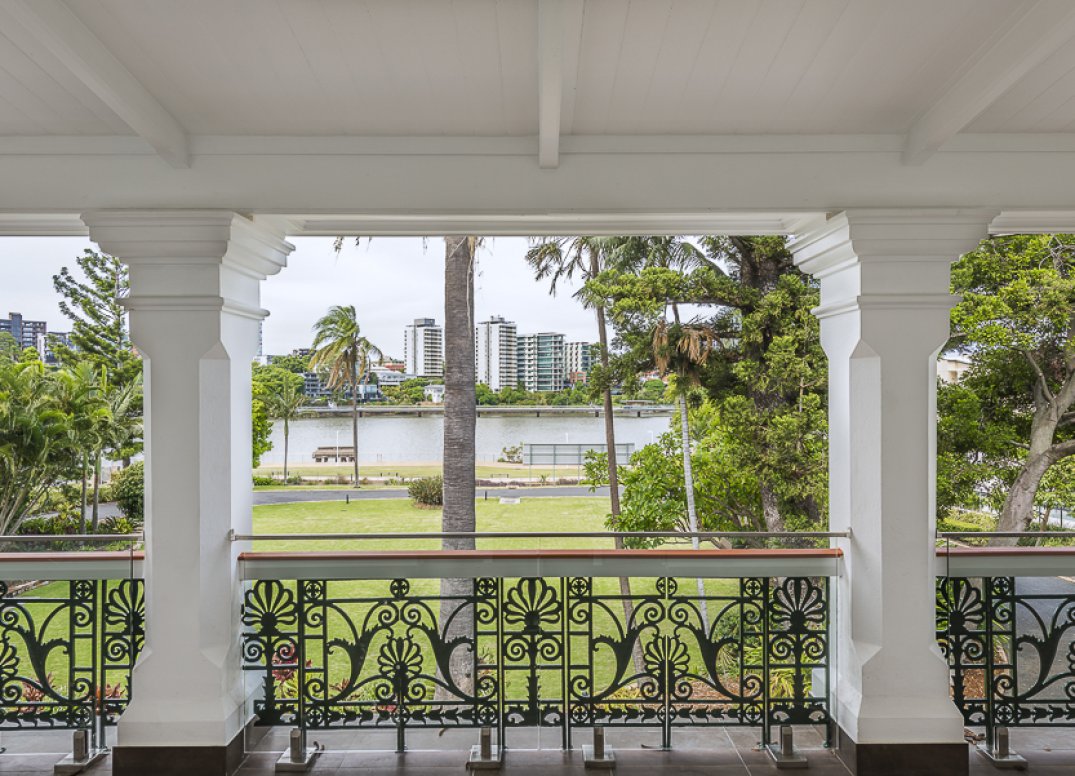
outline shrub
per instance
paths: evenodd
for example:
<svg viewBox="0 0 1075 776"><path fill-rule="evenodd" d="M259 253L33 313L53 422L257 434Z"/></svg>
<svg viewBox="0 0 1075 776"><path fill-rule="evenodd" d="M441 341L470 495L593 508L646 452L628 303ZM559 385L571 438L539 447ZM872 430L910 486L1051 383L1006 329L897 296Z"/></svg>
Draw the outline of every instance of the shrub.
<svg viewBox="0 0 1075 776"><path fill-rule="evenodd" d="M139 533L141 529L139 525L127 517L118 516L116 517L108 517L101 520L98 525L97 533L104 534L130 534Z"/></svg>
<svg viewBox="0 0 1075 776"><path fill-rule="evenodd" d="M272 476L254 475L252 479L254 487L267 486L271 486L277 484L276 480Z"/></svg>
<svg viewBox="0 0 1075 776"><path fill-rule="evenodd" d="M123 515L133 522L139 524L143 522L144 510L144 462L136 462L121 471L113 478L113 490L116 503Z"/></svg>
<svg viewBox="0 0 1075 776"><path fill-rule="evenodd" d="M438 475L414 480L408 487L408 494L415 503L422 506L435 507L443 505L443 477Z"/></svg>
<svg viewBox="0 0 1075 776"><path fill-rule="evenodd" d="M18 533L25 535L55 535L76 534L80 533L80 523L76 515L61 515L27 518L19 525Z"/></svg>

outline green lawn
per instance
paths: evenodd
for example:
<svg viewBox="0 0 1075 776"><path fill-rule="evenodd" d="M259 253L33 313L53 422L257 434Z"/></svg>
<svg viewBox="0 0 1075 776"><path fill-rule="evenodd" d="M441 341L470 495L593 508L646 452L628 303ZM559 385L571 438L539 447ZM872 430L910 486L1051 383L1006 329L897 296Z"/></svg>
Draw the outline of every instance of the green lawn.
<svg viewBox="0 0 1075 776"><path fill-rule="evenodd" d="M441 510L416 507L407 499L378 499L374 500L354 500L349 504L338 501L256 506L254 510L254 526L256 534L309 533L345 533L438 532L441 526ZM522 498L519 504L500 504L498 498L478 499L477 504L477 531L551 532L562 531L603 531L607 502L602 499L582 497L578 498L532 499ZM290 551L336 549L439 549L439 539L426 540L386 541L318 542L314 541L256 542L254 550ZM537 548L613 548L613 539L560 539L525 538L479 540L478 549Z"/></svg>

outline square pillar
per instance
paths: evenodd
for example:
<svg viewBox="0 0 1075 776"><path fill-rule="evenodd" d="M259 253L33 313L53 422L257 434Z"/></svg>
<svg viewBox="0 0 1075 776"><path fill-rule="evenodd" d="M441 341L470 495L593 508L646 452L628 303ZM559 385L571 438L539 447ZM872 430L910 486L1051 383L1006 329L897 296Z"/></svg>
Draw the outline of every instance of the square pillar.
<svg viewBox="0 0 1075 776"><path fill-rule="evenodd" d="M130 294L122 301L129 311L132 340L143 357L145 426L146 642L132 678L132 700L120 721L112 768L117 776L193 773L225 776L240 765L247 716L240 656L238 547L228 539L230 529L249 534L252 521L251 452L251 363L256 354L260 321L268 314L260 308L260 281L282 269L292 248L279 228L227 211L99 211L83 215L93 241L130 267Z"/></svg>
<svg viewBox="0 0 1075 776"><path fill-rule="evenodd" d="M844 551L844 574L836 581L835 662L831 709L839 730L841 758L860 776L928 773L934 776L965 775L969 766L962 717L950 699L948 667L935 641L936 357L949 338L949 313L956 300L950 293L950 264L985 238L992 212L960 210L867 210L843 212L821 219L795 240L793 247L798 267L821 280L821 306L813 312L821 319L821 341L829 360L830 530L850 531L851 537L833 542Z"/></svg>

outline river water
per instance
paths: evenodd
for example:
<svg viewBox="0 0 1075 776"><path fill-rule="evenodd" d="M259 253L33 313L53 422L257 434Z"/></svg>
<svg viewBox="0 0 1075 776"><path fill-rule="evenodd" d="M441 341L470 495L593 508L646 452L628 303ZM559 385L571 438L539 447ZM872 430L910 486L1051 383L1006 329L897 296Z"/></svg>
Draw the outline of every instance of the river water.
<svg viewBox="0 0 1075 776"><path fill-rule="evenodd" d="M602 418L589 416L551 417L492 416L478 418L476 430L476 459L480 462L494 462L505 447L529 443L604 444L604 422ZM359 419L359 464L418 462L440 462L443 449L442 416L367 416ZM351 419L347 417L297 419L290 424L289 462L296 465L313 462L312 454L317 447L351 446ZM616 417L617 443L632 443L637 450L669 429L670 417ZM282 423L275 421L271 438L274 448L262 457L262 465L280 465L283 459L283 440Z"/></svg>

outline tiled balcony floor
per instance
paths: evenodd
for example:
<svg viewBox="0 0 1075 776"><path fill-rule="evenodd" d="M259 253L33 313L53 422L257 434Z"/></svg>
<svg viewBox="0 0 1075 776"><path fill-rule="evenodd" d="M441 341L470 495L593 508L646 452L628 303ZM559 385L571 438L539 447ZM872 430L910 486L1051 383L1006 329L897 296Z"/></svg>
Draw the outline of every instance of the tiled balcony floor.
<svg viewBox="0 0 1075 776"><path fill-rule="evenodd" d="M652 748L650 731L615 731L608 736L617 758L616 774L623 776L774 776L778 773L765 753L756 749L757 731L738 728L714 728L677 733L673 752ZM466 748L474 737L472 731L413 733L405 756L390 751L395 742L390 731L336 731L311 737L327 746L311 773L320 776L442 776L465 773ZM555 731L543 730L539 736L528 731L512 731L512 744L500 773L506 776L584 775L584 770L581 751L561 753ZM70 739L69 733L3 733L0 743L7 750L0 755L0 773L9 776L50 776ZM1014 731L1012 745L1030 761L1030 776L1072 776L1075 772L1075 731L1068 729ZM833 753L823 747L820 735L812 729L796 729L796 743L809 759L810 773L816 776L847 776L849 772ZM287 746L287 730L267 731L255 744L239 775L244 776L269 776L280 753ZM971 776L994 776L999 772L975 752L970 753ZM110 776L112 767L107 759L87 772L91 776Z"/></svg>

